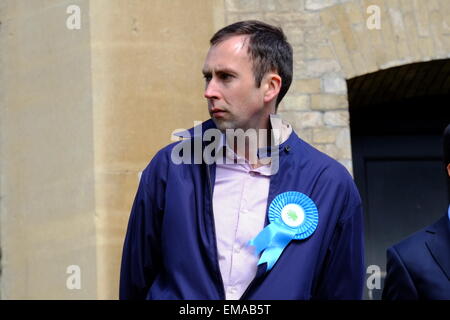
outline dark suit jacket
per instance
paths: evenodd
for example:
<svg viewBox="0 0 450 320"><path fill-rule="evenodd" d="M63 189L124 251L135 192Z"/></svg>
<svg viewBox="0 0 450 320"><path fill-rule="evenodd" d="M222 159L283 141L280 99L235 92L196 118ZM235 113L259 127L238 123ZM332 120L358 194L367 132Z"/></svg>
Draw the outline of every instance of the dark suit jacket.
<svg viewBox="0 0 450 320"><path fill-rule="evenodd" d="M430 226L416 233L387 250L387 273L382 298L385 300L414 300L418 299L437 300L450 300L450 222L447 214Z"/></svg>

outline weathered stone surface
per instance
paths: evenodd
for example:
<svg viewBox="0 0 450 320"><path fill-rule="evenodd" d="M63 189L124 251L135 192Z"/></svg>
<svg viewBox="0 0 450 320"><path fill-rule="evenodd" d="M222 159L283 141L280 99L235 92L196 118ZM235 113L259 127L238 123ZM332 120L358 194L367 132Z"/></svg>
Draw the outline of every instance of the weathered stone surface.
<svg viewBox="0 0 450 320"><path fill-rule="evenodd" d="M304 0L260 0L261 9L264 11L274 11L278 12L289 11L300 11L304 10Z"/></svg>
<svg viewBox="0 0 450 320"><path fill-rule="evenodd" d="M334 5L339 2L337 1L339 0L306 0L305 5L305 9L308 10L320 10Z"/></svg>
<svg viewBox="0 0 450 320"><path fill-rule="evenodd" d="M313 142L316 143L335 143L336 141L337 136L341 129L337 128L332 128L322 127L320 128L314 128L313 131Z"/></svg>
<svg viewBox="0 0 450 320"><path fill-rule="evenodd" d="M340 75L335 73L329 73L322 76L322 83L323 91L327 93L340 94L345 94L347 91L347 87L345 79Z"/></svg>
<svg viewBox="0 0 450 320"><path fill-rule="evenodd" d="M311 95L311 108L314 110L335 110L342 109L344 110L348 108L348 104L347 95L322 94L316 95Z"/></svg>
<svg viewBox="0 0 450 320"><path fill-rule="evenodd" d="M305 93L320 93L321 91L321 83L320 79L303 79L301 80L294 80L292 84L291 85L290 91L294 92Z"/></svg>
<svg viewBox="0 0 450 320"><path fill-rule="evenodd" d="M326 126L335 127L347 127L349 124L349 112L347 111L328 111L324 113L324 122Z"/></svg>
<svg viewBox="0 0 450 320"><path fill-rule="evenodd" d="M309 110L310 108L310 96L308 95L294 95L296 96L288 95L290 96L285 96L280 104L280 110Z"/></svg>
<svg viewBox="0 0 450 320"><path fill-rule="evenodd" d="M298 112L293 114L292 115L292 123L295 128L300 128L298 129L307 128L319 127L323 126L323 114L320 112Z"/></svg>
<svg viewBox="0 0 450 320"><path fill-rule="evenodd" d="M235 11L243 12L254 11L258 11L260 8L259 3L260 5L259 0L225 0L225 9L231 12L237 12Z"/></svg>

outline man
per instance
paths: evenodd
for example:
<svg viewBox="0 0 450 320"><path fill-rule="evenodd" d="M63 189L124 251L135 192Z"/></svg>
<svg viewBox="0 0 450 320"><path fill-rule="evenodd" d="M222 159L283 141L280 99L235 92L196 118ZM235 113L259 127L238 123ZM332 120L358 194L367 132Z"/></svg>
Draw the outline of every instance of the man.
<svg viewBox="0 0 450 320"><path fill-rule="evenodd" d="M387 250L387 274L382 296L383 300L450 300L450 205L448 210L437 222L414 234L397 244ZM445 174L450 180L450 125L448 125L444 131L443 140Z"/></svg>
<svg viewBox="0 0 450 320"><path fill-rule="evenodd" d="M286 93L292 80L292 49L281 29L258 21L242 21L221 29L210 39L211 46L202 69L205 80L205 95L211 119L182 134L190 139L172 144L160 150L143 172L131 213L123 252L120 285L120 299L361 299L364 274L361 200L351 177L342 165L301 140L288 124L275 115L278 104ZM228 161L198 161L195 145L203 136L200 155L209 148L207 133L219 129L220 135L214 149L215 159ZM258 135L257 141L244 134L244 148L236 147L234 142L243 136L240 132L254 131L263 132L267 129L268 134ZM184 159L193 159L194 163L174 161L180 149Z"/></svg>

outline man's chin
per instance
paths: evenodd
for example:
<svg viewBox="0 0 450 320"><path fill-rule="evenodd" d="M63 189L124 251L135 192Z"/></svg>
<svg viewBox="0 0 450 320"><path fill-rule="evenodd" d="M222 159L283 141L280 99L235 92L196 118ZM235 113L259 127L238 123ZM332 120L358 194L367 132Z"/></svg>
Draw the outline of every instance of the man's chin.
<svg viewBox="0 0 450 320"><path fill-rule="evenodd" d="M235 129L235 125L232 122L221 119L217 119L213 117L212 119L215 124L217 128L218 129L223 132L228 129Z"/></svg>

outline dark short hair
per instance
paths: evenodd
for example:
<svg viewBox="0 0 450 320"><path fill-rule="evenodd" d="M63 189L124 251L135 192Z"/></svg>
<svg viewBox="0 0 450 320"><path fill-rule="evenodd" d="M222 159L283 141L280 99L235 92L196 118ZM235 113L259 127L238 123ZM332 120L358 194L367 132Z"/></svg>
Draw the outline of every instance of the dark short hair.
<svg viewBox="0 0 450 320"><path fill-rule="evenodd" d="M291 46L287 41L286 37L282 29L257 20L249 20L237 22L223 28L216 32L210 40L210 44L213 46L233 36L242 35L249 35L248 49L248 53L252 60L253 64L253 70L256 86L260 87L262 79L266 73L273 71L277 72L282 80L281 88L276 101L276 108L288 90L292 81L293 69L293 51Z"/></svg>
<svg viewBox="0 0 450 320"><path fill-rule="evenodd" d="M443 136L443 148L444 164L446 168L450 162L450 124L448 124L444 131Z"/></svg>

